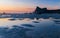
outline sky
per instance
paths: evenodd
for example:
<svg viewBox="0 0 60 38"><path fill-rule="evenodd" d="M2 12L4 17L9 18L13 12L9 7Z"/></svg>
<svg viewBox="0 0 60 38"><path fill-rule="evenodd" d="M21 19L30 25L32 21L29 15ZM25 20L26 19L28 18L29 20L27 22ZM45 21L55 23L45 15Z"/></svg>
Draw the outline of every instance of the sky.
<svg viewBox="0 0 60 38"><path fill-rule="evenodd" d="M0 12L3 13L1 12L12 13L20 13L27 12L31 12L35 10L36 6L38 6L42 8L47 7L45 8L52 9L60 9L60 0L0 0Z"/></svg>

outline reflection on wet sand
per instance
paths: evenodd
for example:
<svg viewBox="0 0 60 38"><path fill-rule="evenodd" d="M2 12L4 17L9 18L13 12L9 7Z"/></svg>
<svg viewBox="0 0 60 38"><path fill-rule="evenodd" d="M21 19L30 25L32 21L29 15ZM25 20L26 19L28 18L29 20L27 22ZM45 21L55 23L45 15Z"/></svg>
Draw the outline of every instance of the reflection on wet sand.
<svg viewBox="0 0 60 38"><path fill-rule="evenodd" d="M19 18L2 18L0 19L0 38L60 38L60 34L59 33L60 33L60 24L57 23L58 21L60 22L59 19L43 19L43 18L41 18L39 20L34 19L34 20L28 18L21 20ZM9 20L9 19L12 19L12 20ZM12 21L12 20L14 20Z"/></svg>

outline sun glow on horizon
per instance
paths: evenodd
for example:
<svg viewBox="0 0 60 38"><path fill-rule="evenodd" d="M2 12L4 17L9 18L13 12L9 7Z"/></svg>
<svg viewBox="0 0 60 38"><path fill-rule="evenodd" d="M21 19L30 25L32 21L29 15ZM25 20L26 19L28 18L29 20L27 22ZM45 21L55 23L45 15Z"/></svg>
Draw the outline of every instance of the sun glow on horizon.
<svg viewBox="0 0 60 38"><path fill-rule="evenodd" d="M23 2L19 3L18 1L20 0L16 1L18 0L13 1L15 0L0 0L0 12L8 12L6 13L11 12L29 12L33 11L34 7L28 5L24 5L24 3Z"/></svg>
<svg viewBox="0 0 60 38"><path fill-rule="evenodd" d="M59 5L60 4L59 2L59 0L58 1L54 1L54 0L48 1L48 0L0 0L0 12L6 12L6 13L10 13L10 12L33 12L35 9L36 6L45 7L49 9L57 9L60 8L60 5ZM53 1L53 2L52 2Z"/></svg>

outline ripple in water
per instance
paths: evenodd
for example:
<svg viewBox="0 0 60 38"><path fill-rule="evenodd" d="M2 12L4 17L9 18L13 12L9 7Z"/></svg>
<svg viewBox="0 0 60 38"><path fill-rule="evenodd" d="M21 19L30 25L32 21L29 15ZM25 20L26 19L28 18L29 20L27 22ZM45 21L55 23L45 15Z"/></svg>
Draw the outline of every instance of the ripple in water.
<svg viewBox="0 0 60 38"><path fill-rule="evenodd" d="M53 20L48 19L38 20L25 19L23 20L17 20L17 19L13 21L7 20L11 18L3 18L1 19L0 20L0 27L1 25L0 30L0 38L60 38L60 24L55 24L57 23ZM38 22L40 23L35 23ZM36 22L33 22L34 21Z"/></svg>

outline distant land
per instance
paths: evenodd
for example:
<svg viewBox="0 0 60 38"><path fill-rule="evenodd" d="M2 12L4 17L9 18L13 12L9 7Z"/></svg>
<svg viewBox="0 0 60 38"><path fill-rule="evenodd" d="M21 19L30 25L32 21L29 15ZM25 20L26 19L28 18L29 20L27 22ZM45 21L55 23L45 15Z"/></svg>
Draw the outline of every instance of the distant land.
<svg viewBox="0 0 60 38"><path fill-rule="evenodd" d="M46 8L41 8L38 6L37 6L34 11L27 13L28 12L24 13L5 13L7 12L0 13L0 14L4 15L9 14L7 15L12 14L45 14L43 13L53 14L58 13L59 14L60 13L60 9L53 10L49 10Z"/></svg>
<svg viewBox="0 0 60 38"><path fill-rule="evenodd" d="M49 10L46 8L41 8L37 6L35 10L33 12L29 13L21 13L23 14L17 13L7 13L3 12L2 15L0 12L0 18L28 18L32 19L36 18L37 19L42 18L46 19L51 17L52 18L60 19L60 9L54 10Z"/></svg>
<svg viewBox="0 0 60 38"><path fill-rule="evenodd" d="M49 10L46 8L41 8L37 6L34 12L32 13L38 14L49 13L49 14L52 13L60 13L60 9L53 10Z"/></svg>

